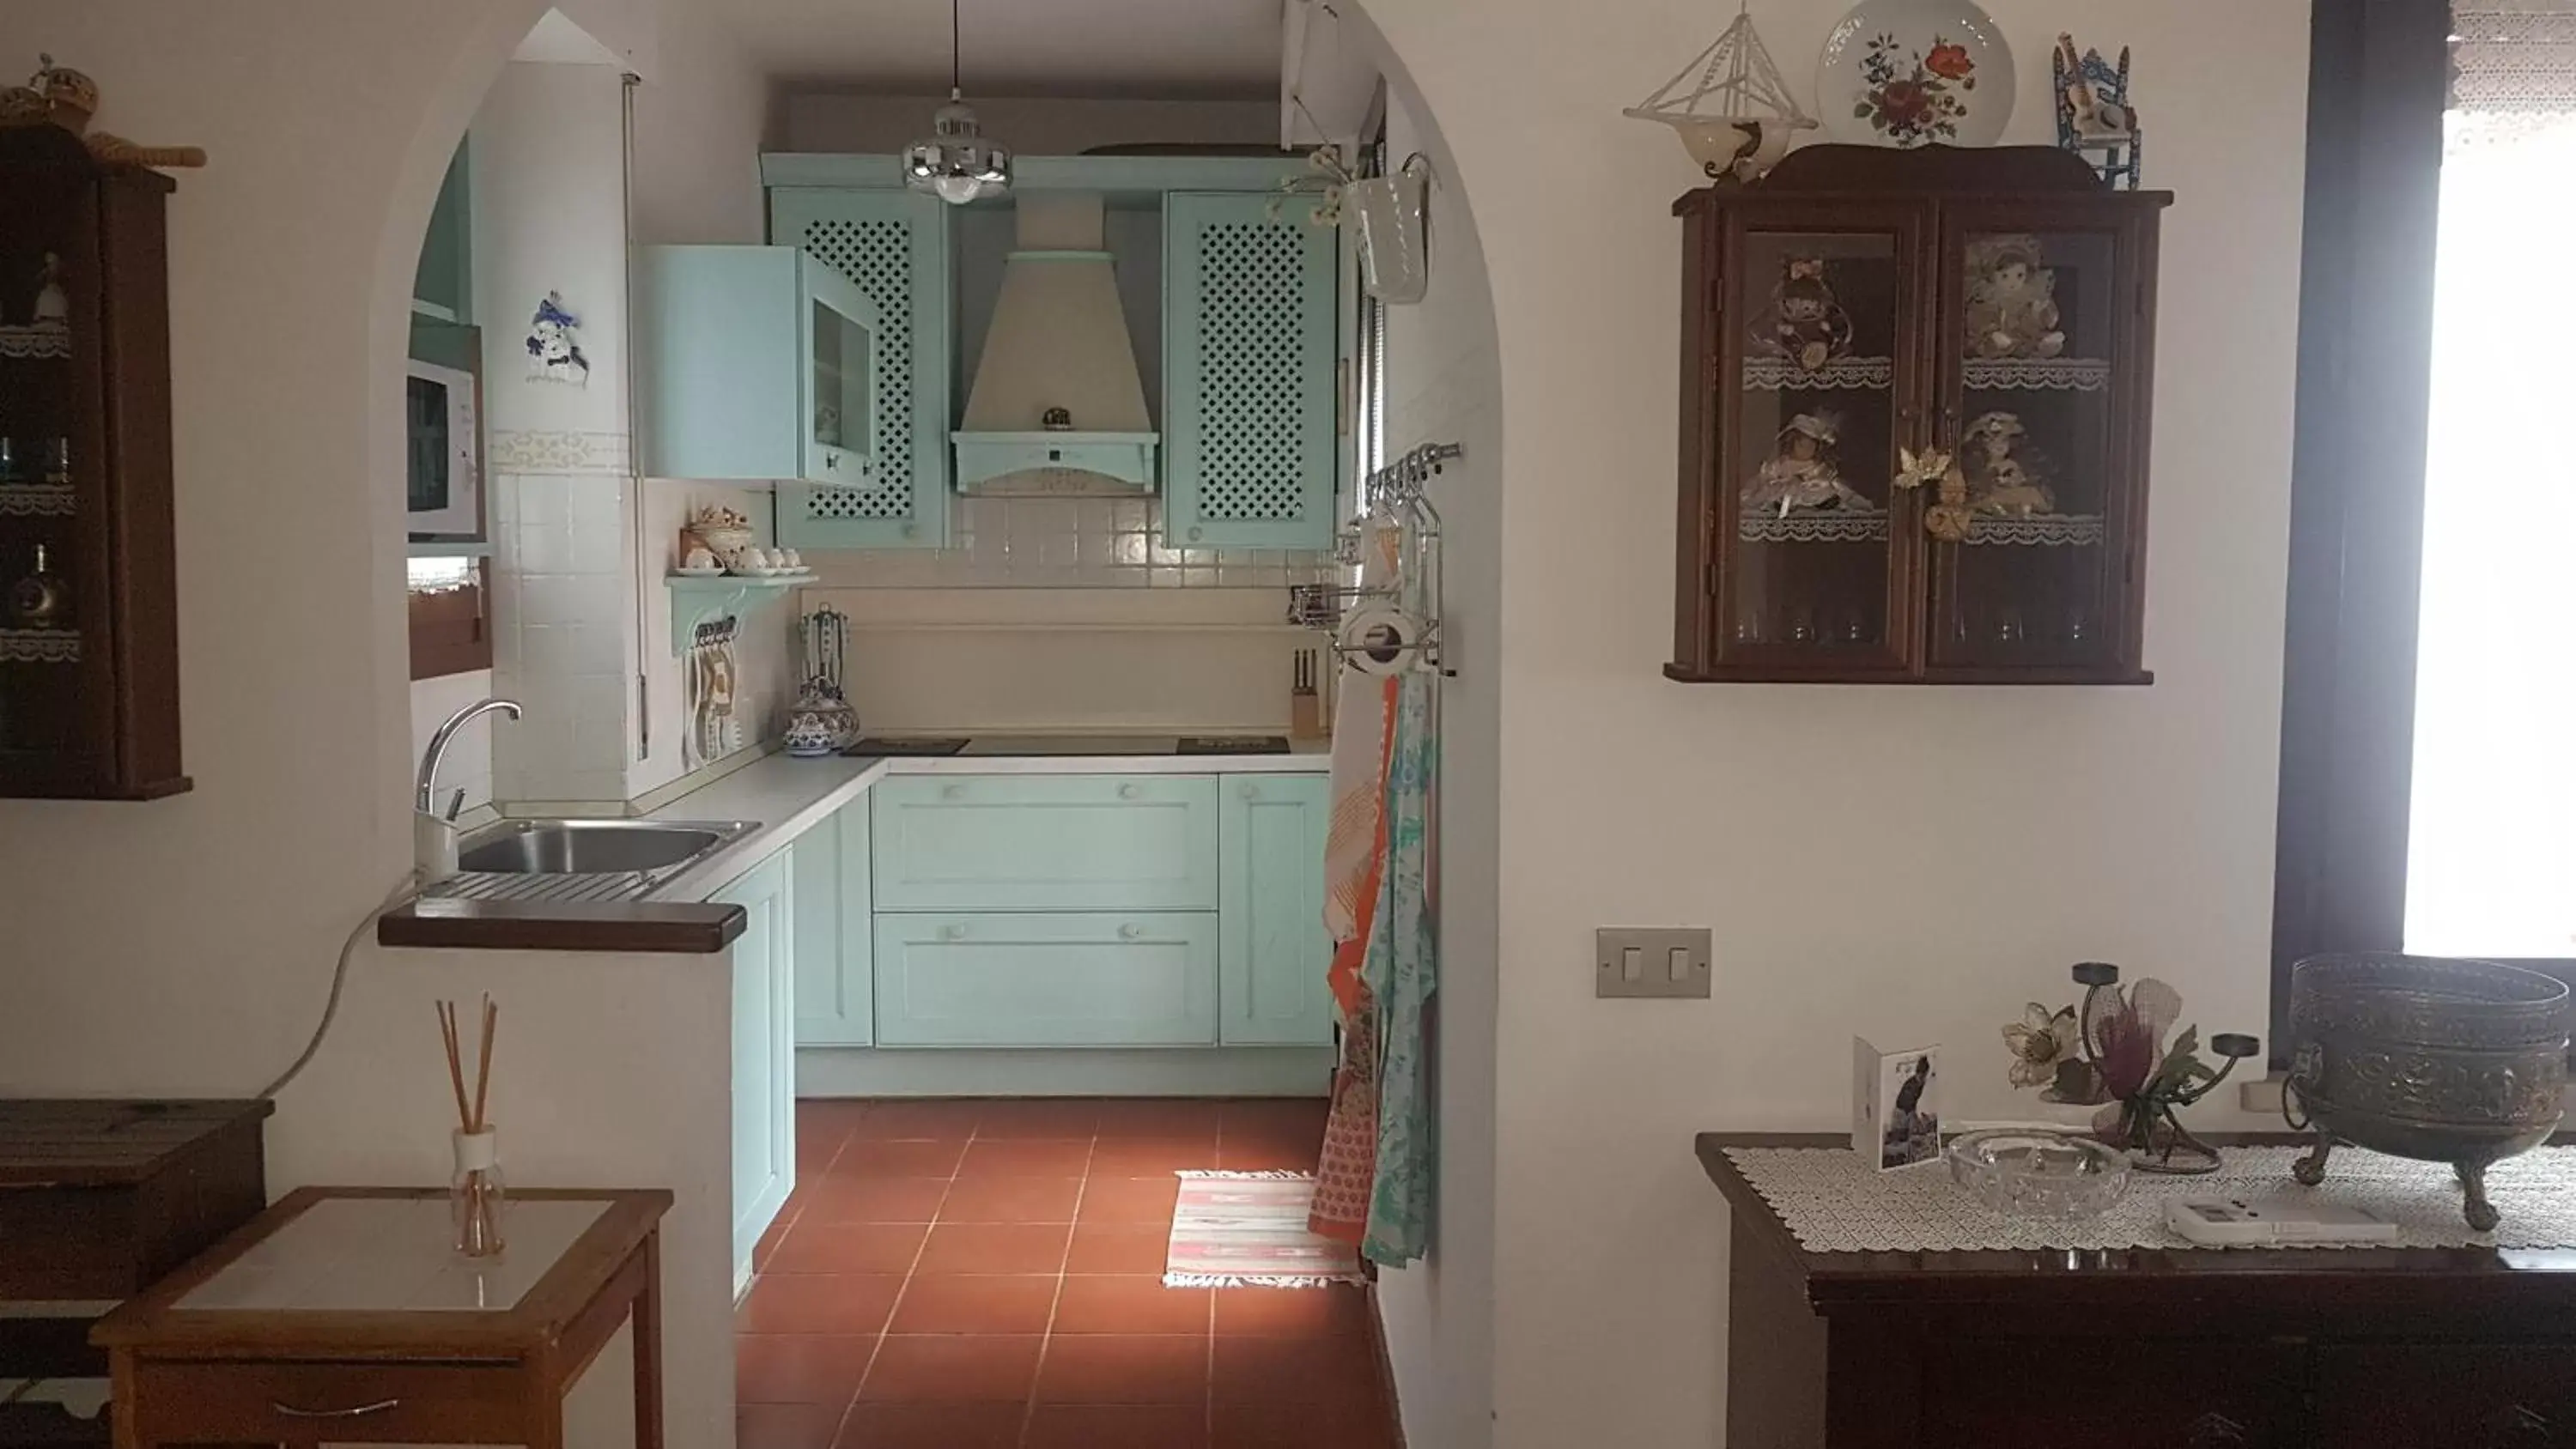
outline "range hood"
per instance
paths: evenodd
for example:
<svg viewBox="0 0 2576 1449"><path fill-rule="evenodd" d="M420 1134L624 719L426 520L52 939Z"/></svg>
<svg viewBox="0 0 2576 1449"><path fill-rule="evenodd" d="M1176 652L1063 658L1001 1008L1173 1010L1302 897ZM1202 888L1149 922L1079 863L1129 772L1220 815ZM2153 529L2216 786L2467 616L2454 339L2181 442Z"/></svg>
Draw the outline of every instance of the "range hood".
<svg viewBox="0 0 2576 1449"><path fill-rule="evenodd" d="M961 425L952 435L959 488L989 493L1132 493L1153 487L1157 444L1105 240L1103 198L1095 194L1021 194L1016 205L1016 233Z"/></svg>

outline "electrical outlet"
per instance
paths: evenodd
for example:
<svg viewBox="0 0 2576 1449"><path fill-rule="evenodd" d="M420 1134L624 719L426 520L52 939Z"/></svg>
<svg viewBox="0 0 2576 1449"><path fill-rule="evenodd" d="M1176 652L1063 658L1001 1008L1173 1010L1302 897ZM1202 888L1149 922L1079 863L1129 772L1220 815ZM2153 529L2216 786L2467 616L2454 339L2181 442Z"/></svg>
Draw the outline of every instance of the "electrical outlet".
<svg viewBox="0 0 2576 1449"><path fill-rule="evenodd" d="M1596 931L1596 996L1604 998L1709 998L1712 984L1712 930L1705 928L1602 928Z"/></svg>

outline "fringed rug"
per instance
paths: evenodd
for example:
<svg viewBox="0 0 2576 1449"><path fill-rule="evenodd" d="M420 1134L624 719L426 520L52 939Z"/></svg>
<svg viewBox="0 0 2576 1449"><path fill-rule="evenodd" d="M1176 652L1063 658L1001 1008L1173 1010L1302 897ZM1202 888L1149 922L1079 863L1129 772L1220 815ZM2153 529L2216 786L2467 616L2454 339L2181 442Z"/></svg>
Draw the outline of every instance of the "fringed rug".
<svg viewBox="0 0 2576 1449"><path fill-rule="evenodd" d="M1182 1171L1164 1281L1168 1287L1314 1287L1362 1281L1355 1248L1314 1235L1306 1228L1316 1184L1313 1175L1290 1172Z"/></svg>

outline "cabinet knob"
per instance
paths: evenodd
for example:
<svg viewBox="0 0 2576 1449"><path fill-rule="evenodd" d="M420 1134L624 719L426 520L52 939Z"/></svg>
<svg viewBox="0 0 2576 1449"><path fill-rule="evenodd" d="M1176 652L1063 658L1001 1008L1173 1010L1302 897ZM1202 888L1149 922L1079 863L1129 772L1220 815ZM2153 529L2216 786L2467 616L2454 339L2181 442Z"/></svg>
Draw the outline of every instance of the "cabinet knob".
<svg viewBox="0 0 2576 1449"><path fill-rule="evenodd" d="M941 798L953 800L964 798L967 792L967 787L962 784L948 784L941 788Z"/></svg>
<svg viewBox="0 0 2576 1449"><path fill-rule="evenodd" d="M827 451L824 457L824 465L827 470L837 471L840 466L840 454Z"/></svg>
<svg viewBox="0 0 2576 1449"><path fill-rule="evenodd" d="M1203 536L1203 528L1194 526L1187 531L1187 537L1193 541L1199 541Z"/></svg>
<svg viewBox="0 0 2576 1449"><path fill-rule="evenodd" d="M2227 1416L2216 1412L2202 1414L2188 1426L2186 1443L2187 1449L2251 1449L2252 1439L2245 1427Z"/></svg>
<svg viewBox="0 0 2576 1449"><path fill-rule="evenodd" d="M1120 938L1126 940L1135 940L1141 938L1144 934L1144 928L1139 924L1131 922L1122 924L1117 931Z"/></svg>
<svg viewBox="0 0 2576 1449"><path fill-rule="evenodd" d="M1118 785L1117 794L1120 799L1133 800L1141 797L1143 791L1139 785L1132 783Z"/></svg>
<svg viewBox="0 0 2576 1449"><path fill-rule="evenodd" d="M913 523L905 523L900 530L902 537L911 538L918 536L918 525Z"/></svg>
<svg viewBox="0 0 2576 1449"><path fill-rule="evenodd" d="M949 940L961 940L967 935L967 926L951 923L942 926L939 933L942 939Z"/></svg>
<svg viewBox="0 0 2576 1449"><path fill-rule="evenodd" d="M1260 799L1260 792L1258 787L1247 783L1239 787L1239 795L1242 800L1253 801Z"/></svg>

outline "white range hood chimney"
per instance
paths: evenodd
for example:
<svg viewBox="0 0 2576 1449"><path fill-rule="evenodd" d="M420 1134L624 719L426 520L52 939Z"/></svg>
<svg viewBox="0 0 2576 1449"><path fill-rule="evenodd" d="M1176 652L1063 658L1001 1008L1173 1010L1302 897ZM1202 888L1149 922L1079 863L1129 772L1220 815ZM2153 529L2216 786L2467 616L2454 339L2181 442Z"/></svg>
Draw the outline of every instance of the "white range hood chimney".
<svg viewBox="0 0 2576 1449"><path fill-rule="evenodd" d="M1154 431L1105 240L1103 198L1095 194L1023 194L1016 201L1017 245L1009 256L961 426L953 435L960 488L990 492L1135 492L1153 487L1158 433Z"/></svg>

